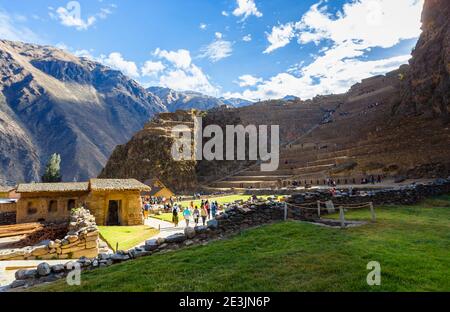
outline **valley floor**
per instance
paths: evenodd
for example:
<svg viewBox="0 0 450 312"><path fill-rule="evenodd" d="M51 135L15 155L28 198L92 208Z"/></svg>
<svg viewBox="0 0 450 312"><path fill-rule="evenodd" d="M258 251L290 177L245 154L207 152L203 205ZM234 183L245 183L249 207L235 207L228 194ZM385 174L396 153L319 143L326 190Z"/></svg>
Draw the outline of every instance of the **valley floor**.
<svg viewBox="0 0 450 312"><path fill-rule="evenodd" d="M450 291L450 195L428 200L421 205L409 207L380 207L376 208L378 221L374 224L344 230L322 227L306 223L292 221L270 225L246 231L230 239L213 242L205 246L197 246L178 251L156 255L82 274L82 286L67 286L64 281L33 288L32 291L132 291L287 291ZM367 286L367 263L377 260L381 266L381 286ZM350 220L370 220L369 211L356 211L346 214Z"/></svg>

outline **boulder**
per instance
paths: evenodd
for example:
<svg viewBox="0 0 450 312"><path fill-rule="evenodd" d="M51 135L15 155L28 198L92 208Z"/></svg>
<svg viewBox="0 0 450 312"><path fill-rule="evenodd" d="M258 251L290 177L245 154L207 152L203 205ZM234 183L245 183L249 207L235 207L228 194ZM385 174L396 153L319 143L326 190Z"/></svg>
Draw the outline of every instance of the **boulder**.
<svg viewBox="0 0 450 312"><path fill-rule="evenodd" d="M186 227L184 230L184 235L189 239L191 239L195 237L196 233L195 229L191 227Z"/></svg>
<svg viewBox="0 0 450 312"><path fill-rule="evenodd" d="M186 238L185 234L177 233L179 234L174 234L166 238L166 243L181 243L185 241L186 239Z"/></svg>
<svg viewBox="0 0 450 312"><path fill-rule="evenodd" d="M113 254L110 258L112 261L116 262L120 262L129 260L130 258L128 254L116 253L117 254Z"/></svg>
<svg viewBox="0 0 450 312"><path fill-rule="evenodd" d="M203 234L207 232L208 228L205 226L198 226L194 228L196 233L199 234Z"/></svg>
<svg viewBox="0 0 450 312"><path fill-rule="evenodd" d="M157 241L158 245L161 245L165 243L166 241L166 239L162 237L158 238Z"/></svg>
<svg viewBox="0 0 450 312"><path fill-rule="evenodd" d="M54 273L61 273L65 271L65 266L62 264L59 264L51 266L51 271Z"/></svg>
<svg viewBox="0 0 450 312"><path fill-rule="evenodd" d="M27 270L23 269L16 271L15 274L15 279L18 280L25 280L26 278L26 274Z"/></svg>
<svg viewBox="0 0 450 312"><path fill-rule="evenodd" d="M13 289L16 288L23 287L27 286L27 282L24 280L16 280L9 286Z"/></svg>
<svg viewBox="0 0 450 312"><path fill-rule="evenodd" d="M218 228L219 226L219 224L217 220L213 219L214 220L211 220L207 222L207 226L209 229L213 229L214 230Z"/></svg>
<svg viewBox="0 0 450 312"><path fill-rule="evenodd" d="M51 272L51 268L49 264L47 263L42 263L38 265L37 270L39 276L48 276Z"/></svg>
<svg viewBox="0 0 450 312"><path fill-rule="evenodd" d="M145 250L148 251L153 251L157 249L159 245L157 240L153 239L151 240L149 240L145 242Z"/></svg>

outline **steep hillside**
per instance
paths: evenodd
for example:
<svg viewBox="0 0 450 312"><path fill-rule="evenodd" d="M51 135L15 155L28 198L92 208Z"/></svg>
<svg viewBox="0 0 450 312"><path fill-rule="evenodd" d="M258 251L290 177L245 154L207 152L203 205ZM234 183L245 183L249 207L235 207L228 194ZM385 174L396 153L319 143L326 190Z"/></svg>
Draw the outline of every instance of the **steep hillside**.
<svg viewBox="0 0 450 312"><path fill-rule="evenodd" d="M185 125L192 129L194 126L193 118L196 114L192 112L179 111L175 113L166 113L160 114L150 122L140 131L126 144L118 146L114 151L108 162L100 175L100 178L123 178L132 177L142 181L149 179L156 176L173 189L178 190L182 190L194 188L197 184L195 169L196 165L196 161L186 161L178 162L173 160L171 153L171 149L173 144L172 127L176 125Z"/></svg>
<svg viewBox="0 0 450 312"><path fill-rule="evenodd" d="M115 146L124 143L156 113L167 110L159 99L119 72L92 61L76 57L56 48L0 40L0 92L3 101L0 108L0 146L5 147L0 157L0 178L15 181L37 181L44 165L50 154L57 152L62 155L62 174L65 181L83 180L97 175L103 167Z"/></svg>

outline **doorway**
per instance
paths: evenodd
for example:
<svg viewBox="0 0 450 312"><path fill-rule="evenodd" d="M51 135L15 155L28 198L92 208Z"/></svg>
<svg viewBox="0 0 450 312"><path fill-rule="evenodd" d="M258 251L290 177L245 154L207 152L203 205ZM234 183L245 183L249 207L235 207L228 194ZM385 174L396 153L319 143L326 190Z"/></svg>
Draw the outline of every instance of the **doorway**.
<svg viewBox="0 0 450 312"><path fill-rule="evenodd" d="M121 201L110 200L109 203L108 210L107 225L110 226L116 226L120 225L119 215L121 203Z"/></svg>

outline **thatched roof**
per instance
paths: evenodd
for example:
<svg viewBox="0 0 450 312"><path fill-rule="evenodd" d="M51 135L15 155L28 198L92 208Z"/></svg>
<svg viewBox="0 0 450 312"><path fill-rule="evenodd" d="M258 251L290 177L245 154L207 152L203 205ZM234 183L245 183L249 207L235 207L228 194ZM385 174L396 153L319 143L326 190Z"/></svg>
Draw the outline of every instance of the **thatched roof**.
<svg viewBox="0 0 450 312"><path fill-rule="evenodd" d="M134 179L90 179L90 189L94 191L150 191L150 187Z"/></svg>
<svg viewBox="0 0 450 312"><path fill-rule="evenodd" d="M35 193L48 192L52 193L63 192L72 192L89 191L89 182L74 182L72 183L39 183L23 184L19 184L17 189L17 193Z"/></svg>
<svg viewBox="0 0 450 312"><path fill-rule="evenodd" d="M7 186L1 186L0 184L0 193L6 193L11 191L15 189L15 187Z"/></svg>

